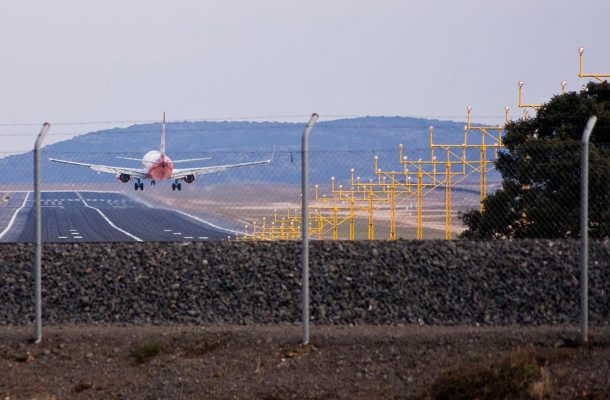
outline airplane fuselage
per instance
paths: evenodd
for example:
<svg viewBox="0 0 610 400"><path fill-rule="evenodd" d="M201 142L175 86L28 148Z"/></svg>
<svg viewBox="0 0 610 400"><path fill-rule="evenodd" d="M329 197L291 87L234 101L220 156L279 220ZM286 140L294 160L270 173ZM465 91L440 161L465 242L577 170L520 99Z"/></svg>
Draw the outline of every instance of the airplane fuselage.
<svg viewBox="0 0 610 400"><path fill-rule="evenodd" d="M170 159L167 155L162 154L158 151L154 150L146 153L144 156L142 161L144 166L148 171L147 178L153 180L165 180L170 179L173 171L173 165Z"/></svg>
<svg viewBox="0 0 610 400"><path fill-rule="evenodd" d="M174 164L210 159L208 158L197 158L177 160L172 162L166 154L165 127L166 125L164 112L163 117L160 148L146 153L141 160L136 158L120 157L119 158L130 160L141 161L144 168L121 167L78 162L74 161L49 158L49 161L86 167L98 172L109 173L115 175L120 182L126 183L134 179L134 190L144 190L144 184L141 180L150 180L153 186L156 181L169 180L173 180L172 186L172 190L181 191L181 181L191 185L195 180L197 176L212 173L219 173L231 168L243 167L253 165L268 164L272 160L265 160L234 164L200 167L182 168L174 169Z"/></svg>

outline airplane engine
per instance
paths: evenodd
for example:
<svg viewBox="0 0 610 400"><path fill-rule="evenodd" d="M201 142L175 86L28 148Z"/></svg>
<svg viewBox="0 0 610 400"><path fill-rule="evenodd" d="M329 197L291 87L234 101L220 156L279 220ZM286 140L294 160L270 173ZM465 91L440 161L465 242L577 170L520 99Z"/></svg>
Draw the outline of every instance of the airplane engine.
<svg viewBox="0 0 610 400"><path fill-rule="evenodd" d="M193 183L195 180L195 176L193 175L188 175L183 178L183 180L187 183Z"/></svg>
<svg viewBox="0 0 610 400"><path fill-rule="evenodd" d="M130 175L121 173L118 177L118 178L121 182L126 183L130 181L131 177Z"/></svg>

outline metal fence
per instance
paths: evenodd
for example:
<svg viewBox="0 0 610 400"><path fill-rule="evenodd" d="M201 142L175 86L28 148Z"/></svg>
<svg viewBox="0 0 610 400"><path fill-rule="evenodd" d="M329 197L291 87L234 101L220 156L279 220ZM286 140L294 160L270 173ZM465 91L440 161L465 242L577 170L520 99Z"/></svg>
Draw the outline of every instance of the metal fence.
<svg viewBox="0 0 610 400"><path fill-rule="evenodd" d="M194 160L174 164L174 169L231 165L271 159L272 163L232 168L186 179L153 182L118 173L108 174L82 166L50 162L50 158L85 164L93 164L131 169L143 167L139 161L147 151L159 148L161 124L137 125L123 129L108 129L44 147L41 153L41 178L43 215L47 228L42 231L46 242L90 242L134 240L155 241L233 239L242 240L295 240L300 238L301 216L301 157L300 138L304 125L289 123L202 123L170 123L167 127L167 155L173 160ZM456 239L464 228L458 214L479 206L480 199L500 186L500 175L495 171L494 162L499 152L499 129L490 134L474 127L469 132L459 123L439 122L437 127L428 127L425 121L406 118L362 118L318 123L310 144L308 173L310 182L308 216L311 239L337 240ZM0 167L7 172L0 177L0 188L4 201L0 214L4 232L0 237L3 242L30 242L35 240L29 213L33 204L31 153L11 155L0 159ZM218 231L217 236L187 232L180 236L172 226L159 226L155 235L139 235L131 230L127 210L145 207L152 209L170 209L196 223L206 222L209 230ZM60 226L81 206L86 206L88 215L102 214L116 227L131 234L104 235L99 232L84 232L77 226Z"/></svg>
<svg viewBox="0 0 610 400"><path fill-rule="evenodd" d="M406 146L401 139L409 140L408 133L393 132L378 146L370 146L375 128L388 130L387 121L369 123L363 128L350 121L345 126L328 124L317 135L331 134L334 141L314 142L308 156L308 168L297 145L268 146L277 141L277 127L268 127L255 136L235 135L243 150L197 150L191 138L181 144L176 139L174 160L182 159L186 165L209 158L220 162L211 166L215 174L203 175L204 179L176 179L170 189L158 181L145 188L134 171L135 183L131 188L128 163L140 160L134 153L114 150L99 150L98 141L106 143L118 138L121 146L151 131L137 129L124 141L124 132L105 132L68 143L47 147L43 153L43 196L33 197L26 178L32 171L27 154L4 158L8 173L1 177L4 207L2 216L5 226L0 238L5 241L34 241L27 228L33 214L31 202L35 199L43 208L33 233L39 244L42 237L40 217L45 217L47 226L61 228L71 213L77 216L71 223L77 223L85 208L96 211L113 229L136 241L233 239L238 240L297 240L304 236L322 240L395 239L456 239L581 238L581 167L580 143L568 140L533 140L509 149L504 148L501 128L470 126L447 140L434 141L432 127L427 133L428 147ZM610 152L608 146L598 143L588 150L591 167L588 189L589 216L586 230L594 238L607 238L610 231L610 216L607 205L610 198ZM156 224L157 236L143 239L143 235L129 233L125 227L135 209L160 210L189 218L220 234L216 236L190 236ZM58 230L47 229L43 241L107 241L107 237L88 239L78 229ZM126 172L97 176L116 161L124 164L112 167ZM303 170L305 166L312 187L299 186ZM303 272L303 305L307 305L307 274ZM583 309L586 310L586 276L582 276ZM67 161L77 165L51 164L51 158ZM582 311L582 329L586 340L586 311ZM289 126L295 138L302 125ZM172 216L156 214L152 217L157 222ZM254 165L241 165L262 160L272 161ZM474 141L467 136L472 131L479 135ZM242 132L249 126L226 130ZM36 190L40 185L40 175L36 174ZM190 127L185 131L207 132ZM583 271L587 260L583 257Z"/></svg>
<svg viewBox="0 0 610 400"><path fill-rule="evenodd" d="M365 120L321 123L312 135L309 153L308 232L312 240L345 240L579 238L579 203L580 161L579 142L534 140L511 150L503 147L499 131L474 129L466 131L456 123L435 128L411 126L412 120ZM189 184L184 179L152 182L142 179L142 190L133 190L139 179L131 177L124 183L114 174L99 173L86 167L49 162L49 158L129 168L144 168L138 160L148 151L159 147L160 125L103 131L45 147L41 153L42 170L41 179L43 214L46 228L42 232L45 242L81 242L132 241L134 236L144 241L235 240L299 240L301 236L301 157L299 140L304 124L246 124L235 126L229 123L199 127L169 124L167 150L172 160L209 158L175 164L174 168L212 167L272 159L270 164L246 166L198 176ZM31 153L13 155L0 159L0 166L4 172L0 178L0 242L34 242L34 231ZM606 238L610 231L607 207L609 196L608 146L596 142L591 146L590 211L590 235L595 238ZM133 223L127 215L136 213L149 214L156 209L173 210L175 218L183 218L218 233L214 235L194 231L182 232L160 221L152 228L154 234L131 232ZM104 235L102 231L83 232L80 226L67 226L65 221L89 215L100 219L99 211L116 227L131 234ZM181 190L171 189L177 181ZM88 211L81 215L83 205Z"/></svg>

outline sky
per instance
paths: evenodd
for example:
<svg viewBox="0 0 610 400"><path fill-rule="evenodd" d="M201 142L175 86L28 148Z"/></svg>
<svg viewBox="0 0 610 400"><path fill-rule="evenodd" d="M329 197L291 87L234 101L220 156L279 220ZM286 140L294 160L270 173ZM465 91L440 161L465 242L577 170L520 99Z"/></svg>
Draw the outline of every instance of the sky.
<svg viewBox="0 0 610 400"><path fill-rule="evenodd" d="M578 47L584 47L584 72L610 73L610 26L607 22L610 6L609 0L454 0L450 1L360 0L213 0L103 0L0 0L0 154L29 150L43 121L52 123L48 143L69 138L75 134L142 121L158 121L165 110L169 120L228 119L305 121L313 111L328 120L344 116L393 115L465 120L467 106L473 106L473 120L493 124L501 122L505 104L510 106L512 119L523 115L517 108L517 81L524 80L524 103L543 102L560 91L560 82L566 80L568 90L578 90L586 81L578 78Z"/></svg>

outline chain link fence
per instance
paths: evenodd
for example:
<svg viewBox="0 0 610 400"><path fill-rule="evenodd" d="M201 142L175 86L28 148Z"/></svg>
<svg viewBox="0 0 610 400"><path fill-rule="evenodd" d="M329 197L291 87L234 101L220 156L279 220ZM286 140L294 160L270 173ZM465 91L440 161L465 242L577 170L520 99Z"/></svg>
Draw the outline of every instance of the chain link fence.
<svg viewBox="0 0 610 400"><path fill-rule="evenodd" d="M574 141L553 141L533 140L510 150L503 147L500 128L465 130L459 123L441 122L434 129L422 125L427 121L399 118L368 118L318 123L311 138L309 158L309 227L311 239L339 240L575 238L579 237L579 143ZM135 190L136 176L123 183L116 174L99 173L86 167L49 162L49 158L124 168L145 168L139 161L148 150L159 148L160 124L152 124L104 130L43 148L42 180L45 241L112 241L133 240L129 235L94 235L71 235L71 228L82 234L81 229L64 222L81 225L100 212L117 227L128 232L138 223L158 231L155 235L132 234L145 241L196 240L300 240L301 219L301 164L300 141L303 125L290 123L170 123L167 129L167 155L173 160L194 160L174 163L174 169L231 165L271 159L271 163L232 168L217 173L198 175L191 184L180 178L181 190L172 190L173 180L153 182L142 179L143 190ZM6 153L0 163L0 241L32 241L32 154ZM607 238L609 230L610 147L599 143L591 147L590 212L591 238ZM176 226L182 218L216 233L183 232Z"/></svg>

